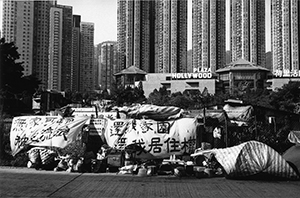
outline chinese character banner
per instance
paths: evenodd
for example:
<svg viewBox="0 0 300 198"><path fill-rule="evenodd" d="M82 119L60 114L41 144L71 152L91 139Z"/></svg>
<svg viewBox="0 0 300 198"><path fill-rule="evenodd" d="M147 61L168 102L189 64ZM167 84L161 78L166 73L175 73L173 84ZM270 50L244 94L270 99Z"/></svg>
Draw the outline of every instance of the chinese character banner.
<svg viewBox="0 0 300 198"><path fill-rule="evenodd" d="M105 131L105 135L106 141L110 147L113 147L121 150L130 145L136 145L140 150L137 154L138 156L146 153L151 154L155 158L162 158L170 156L172 154L177 154L190 153L194 151L195 147L196 132L196 128L197 124L194 118L182 118L180 119L164 121L157 121L145 119L137 120L133 119L127 120L107 120L107 127Z"/></svg>
<svg viewBox="0 0 300 198"><path fill-rule="evenodd" d="M25 145L40 146L58 147L63 148L69 144L75 141L81 131L83 126L90 118L81 116L75 117L70 117L64 118L60 116L21 116L19 117L14 117L10 133L10 140L12 155L15 155L23 149Z"/></svg>

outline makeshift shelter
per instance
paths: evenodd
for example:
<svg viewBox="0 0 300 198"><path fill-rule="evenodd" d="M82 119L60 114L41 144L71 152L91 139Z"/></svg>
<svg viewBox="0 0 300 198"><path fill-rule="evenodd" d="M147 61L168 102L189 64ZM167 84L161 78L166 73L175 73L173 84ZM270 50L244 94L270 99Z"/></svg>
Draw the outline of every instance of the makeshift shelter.
<svg viewBox="0 0 300 198"><path fill-rule="evenodd" d="M299 179L299 175L297 173L289 163L278 153L273 149L267 145L263 143L256 141L249 141L239 145L227 148L222 149L218 149L206 150L199 151L191 155L192 157L196 157L200 155L209 155L213 154L217 160L222 166L226 173L227 178L246 178L252 176L256 176L260 174L265 174L281 178L290 179Z"/></svg>
<svg viewBox="0 0 300 198"><path fill-rule="evenodd" d="M199 112L196 116L196 118L201 120L206 119L204 120L208 123L206 124L219 123L224 123L228 121L226 113L224 110L206 109L205 111L203 110Z"/></svg>
<svg viewBox="0 0 300 198"><path fill-rule="evenodd" d="M210 146L214 146L213 143L213 131L215 127L221 127L222 129L222 140L227 147L227 142L228 137L227 132L228 134L228 117L225 111L224 110L212 109L204 109L200 111L196 117L198 121L197 138L197 148L201 147L203 148L210 145ZM210 143L207 146L206 143Z"/></svg>

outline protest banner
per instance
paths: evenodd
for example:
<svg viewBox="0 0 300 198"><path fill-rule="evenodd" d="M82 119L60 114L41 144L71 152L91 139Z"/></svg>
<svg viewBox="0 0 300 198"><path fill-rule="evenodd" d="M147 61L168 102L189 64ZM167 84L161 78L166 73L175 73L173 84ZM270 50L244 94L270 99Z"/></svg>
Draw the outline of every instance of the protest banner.
<svg viewBox="0 0 300 198"><path fill-rule="evenodd" d="M21 116L19 117L14 117L10 133L10 143L13 157L15 155L23 149L25 145L40 146L56 147L63 148L74 141L75 141L81 131L83 126L91 117L80 116L72 117L50 116Z"/></svg>
<svg viewBox="0 0 300 198"><path fill-rule="evenodd" d="M145 153L150 153L153 158L164 158L170 156L171 154L180 155L184 153L190 153L195 150L196 142L196 128L197 124L195 118L182 118L180 119L164 121L157 121L145 119L138 120L134 119L127 120L123 120L108 121L107 127L105 131L105 136L108 146L122 150L129 145L134 144L142 148L142 152L137 152L137 157Z"/></svg>

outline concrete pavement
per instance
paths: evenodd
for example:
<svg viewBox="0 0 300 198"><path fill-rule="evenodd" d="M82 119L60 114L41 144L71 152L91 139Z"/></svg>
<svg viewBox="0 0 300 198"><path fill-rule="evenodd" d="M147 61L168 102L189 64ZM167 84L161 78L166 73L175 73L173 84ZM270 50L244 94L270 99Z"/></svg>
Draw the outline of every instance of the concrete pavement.
<svg viewBox="0 0 300 198"><path fill-rule="evenodd" d="M267 181L245 180L230 180L223 177L215 178L208 178L198 179L194 177L184 177L180 178L173 176L155 176L141 177L134 175L117 175L114 173L101 173L97 174L93 173L74 173L47 171L38 171L34 169L18 168L0 167L0 197L99 197L103 198L108 197L112 198L123 197L128 197L132 198L139 197L145 198L156 197L182 197L186 198L191 197L255 197L300 197L300 181Z"/></svg>

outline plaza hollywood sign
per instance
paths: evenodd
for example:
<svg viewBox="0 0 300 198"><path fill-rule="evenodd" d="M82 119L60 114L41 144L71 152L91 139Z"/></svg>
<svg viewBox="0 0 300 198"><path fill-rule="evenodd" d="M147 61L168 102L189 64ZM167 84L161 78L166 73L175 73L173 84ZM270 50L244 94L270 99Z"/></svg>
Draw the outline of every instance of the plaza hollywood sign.
<svg viewBox="0 0 300 198"><path fill-rule="evenodd" d="M203 68L199 69L201 68L194 68L193 71L193 73L172 73L172 76L171 76L173 80L186 79L211 79L212 77L211 69Z"/></svg>

